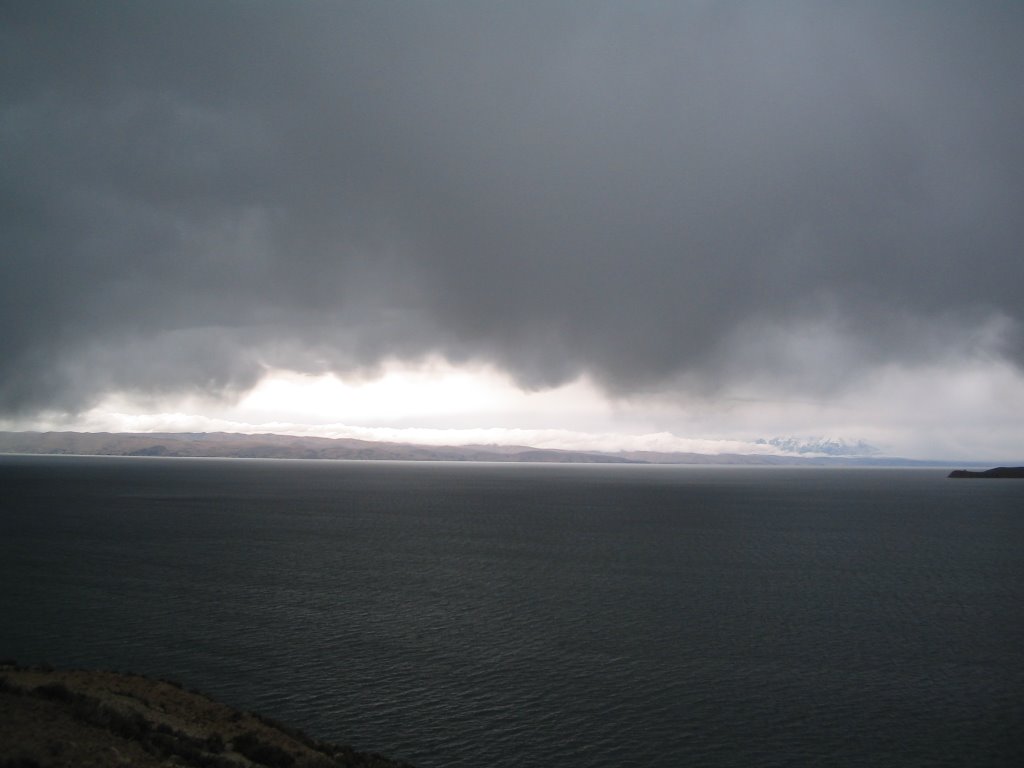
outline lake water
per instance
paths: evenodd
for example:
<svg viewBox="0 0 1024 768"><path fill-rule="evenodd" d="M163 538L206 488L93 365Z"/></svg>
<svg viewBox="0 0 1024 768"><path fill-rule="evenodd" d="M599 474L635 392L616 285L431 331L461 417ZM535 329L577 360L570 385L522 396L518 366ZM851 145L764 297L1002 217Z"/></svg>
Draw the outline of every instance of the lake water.
<svg viewBox="0 0 1024 768"><path fill-rule="evenodd" d="M113 668L171 678L242 708L260 711L323 738L409 760L421 768L568 766L1024 766L1024 481L946 480L945 471L159 459L0 456L0 656L30 663Z"/></svg>

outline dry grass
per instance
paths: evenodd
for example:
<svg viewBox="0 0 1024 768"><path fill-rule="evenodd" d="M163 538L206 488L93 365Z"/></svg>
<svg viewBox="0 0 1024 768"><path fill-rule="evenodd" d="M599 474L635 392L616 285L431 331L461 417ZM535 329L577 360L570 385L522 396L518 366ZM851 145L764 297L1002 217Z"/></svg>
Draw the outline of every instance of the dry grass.
<svg viewBox="0 0 1024 768"><path fill-rule="evenodd" d="M369 768L398 768L407 765L310 738L297 731L260 716L239 711L177 685L140 676L106 671L57 670L0 665L0 768L20 768L70 766L196 766L200 768L247 768L255 765L270 768L334 768L353 766Z"/></svg>

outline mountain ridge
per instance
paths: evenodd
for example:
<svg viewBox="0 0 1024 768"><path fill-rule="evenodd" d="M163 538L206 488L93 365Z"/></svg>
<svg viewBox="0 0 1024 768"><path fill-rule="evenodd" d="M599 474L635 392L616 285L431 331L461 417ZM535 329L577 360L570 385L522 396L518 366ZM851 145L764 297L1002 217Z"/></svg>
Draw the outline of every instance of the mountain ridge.
<svg viewBox="0 0 1024 768"><path fill-rule="evenodd" d="M704 465L714 464L774 466L948 467L953 466L987 467L989 463L939 460L923 460L876 456L821 456L750 453L709 454L685 452L631 451L604 452L507 445L461 445L443 446L269 433L185 432L140 433L84 432L0 432L0 453L71 455L351 460L442 461Z"/></svg>

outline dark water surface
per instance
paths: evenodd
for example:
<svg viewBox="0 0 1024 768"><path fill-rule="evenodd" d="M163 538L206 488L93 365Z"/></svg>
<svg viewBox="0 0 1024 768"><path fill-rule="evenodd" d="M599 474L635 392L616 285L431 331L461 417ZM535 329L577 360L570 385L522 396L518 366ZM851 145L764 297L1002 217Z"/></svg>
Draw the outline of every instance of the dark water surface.
<svg viewBox="0 0 1024 768"><path fill-rule="evenodd" d="M409 760L420 766L753 766L783 765L1024 766L1024 482L946 480L941 470L861 470L329 462L0 456L0 655L26 663L109 667L176 679L240 707L263 712L325 738Z"/></svg>

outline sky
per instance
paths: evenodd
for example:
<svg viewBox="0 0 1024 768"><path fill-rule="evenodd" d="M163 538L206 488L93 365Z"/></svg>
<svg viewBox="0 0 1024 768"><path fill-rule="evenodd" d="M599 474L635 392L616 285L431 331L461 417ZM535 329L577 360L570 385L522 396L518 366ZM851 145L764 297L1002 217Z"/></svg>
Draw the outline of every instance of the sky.
<svg viewBox="0 0 1024 768"><path fill-rule="evenodd" d="M439 2L6 1L0 16L0 428L154 431L270 431L440 443L508 443L580 448L776 452L771 438L826 439L897 457L1024 461L1024 3L1007 2L666 2L578 0Z"/></svg>

